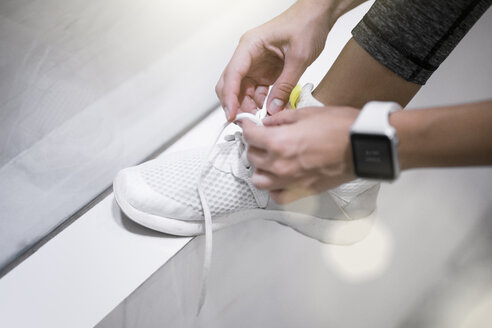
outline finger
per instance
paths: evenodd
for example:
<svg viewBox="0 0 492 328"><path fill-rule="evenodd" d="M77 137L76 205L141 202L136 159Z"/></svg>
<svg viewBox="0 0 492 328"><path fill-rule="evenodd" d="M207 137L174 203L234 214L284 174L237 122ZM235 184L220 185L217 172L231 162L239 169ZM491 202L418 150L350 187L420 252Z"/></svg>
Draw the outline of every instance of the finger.
<svg viewBox="0 0 492 328"><path fill-rule="evenodd" d="M239 99L240 104L241 103L243 98L247 96L253 98L255 93L256 86L254 82L250 79L246 78L245 77L242 81L240 92L238 97Z"/></svg>
<svg viewBox="0 0 492 328"><path fill-rule="evenodd" d="M216 85L215 90L216 94L220 101L221 101L221 96L223 91L224 81L224 77L223 73L222 73Z"/></svg>
<svg viewBox="0 0 492 328"><path fill-rule="evenodd" d="M224 85L222 89L221 100L223 103L229 121L233 121L240 107L239 98L242 80L246 76L251 64L251 59L247 50L246 47L240 44L237 48L234 54L224 72Z"/></svg>
<svg viewBox="0 0 492 328"><path fill-rule="evenodd" d="M240 112L254 113L257 111L258 107L254 99L256 89L256 85L249 79L245 78L242 82L241 91L239 95L240 108L239 109Z"/></svg>
<svg viewBox="0 0 492 328"><path fill-rule="evenodd" d="M252 181L255 186L260 189L266 189L271 190L282 189L297 190L297 192L302 191L306 194L313 194L319 192L318 187L316 183L319 178L319 176L304 173L288 175L281 175L270 169L271 165L267 165L265 169L256 167L256 170L252 178Z"/></svg>
<svg viewBox="0 0 492 328"><path fill-rule="evenodd" d="M285 188L289 186L291 182L287 179L280 178L272 173L262 170L257 169L253 175L251 181L256 188L264 190L276 190Z"/></svg>
<svg viewBox="0 0 492 328"><path fill-rule="evenodd" d="M257 106L255 101L249 96L245 96L241 101L240 105L239 112L251 113L255 113L257 110Z"/></svg>
<svg viewBox="0 0 492 328"><path fill-rule="evenodd" d="M262 108L263 106L268 93L268 86L260 86L262 85L258 86L257 85L253 98L258 108Z"/></svg>
<svg viewBox="0 0 492 328"><path fill-rule="evenodd" d="M227 119L230 123L235 119L240 107L240 103L238 98L239 94L241 80L240 82L240 76L233 79L230 76L228 81L224 77L224 86L222 92L222 98L223 108L226 114Z"/></svg>
<svg viewBox="0 0 492 328"><path fill-rule="evenodd" d="M305 61L298 56L295 56L287 54L283 70L273 86L267 101L267 106L269 114L274 114L284 109L287 103L291 92L296 85L306 68Z"/></svg>
<svg viewBox="0 0 492 328"><path fill-rule="evenodd" d="M246 119L242 121L243 136L245 140L248 145L262 149L268 149L268 145L269 141L273 136L269 130L272 130L273 128L267 128L259 126L252 122Z"/></svg>
<svg viewBox="0 0 492 328"><path fill-rule="evenodd" d="M286 204L300 199L311 195L316 193L313 190L301 188L295 188L293 189L286 189L276 190L270 191L270 196L275 203L278 204Z"/></svg>
<svg viewBox="0 0 492 328"><path fill-rule="evenodd" d="M249 162L257 168L261 169L265 168L269 166L268 153L264 150L250 145L248 148L247 154L247 158Z"/></svg>
<svg viewBox="0 0 492 328"><path fill-rule="evenodd" d="M222 73L221 76L219 80L216 85L215 90L217 97L218 97L225 114L227 120L229 115L224 108L225 106L222 101L221 96L223 92L224 82L224 78Z"/></svg>
<svg viewBox="0 0 492 328"><path fill-rule="evenodd" d="M266 117L262 121L265 126L273 126L278 125L291 124L297 122L299 119L299 110L290 109L286 109L274 115Z"/></svg>

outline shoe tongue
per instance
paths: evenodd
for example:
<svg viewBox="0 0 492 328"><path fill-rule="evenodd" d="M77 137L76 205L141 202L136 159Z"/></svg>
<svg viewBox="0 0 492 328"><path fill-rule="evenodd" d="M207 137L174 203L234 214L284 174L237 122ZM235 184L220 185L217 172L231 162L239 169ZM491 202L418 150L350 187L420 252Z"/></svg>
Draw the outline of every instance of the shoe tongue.
<svg viewBox="0 0 492 328"><path fill-rule="evenodd" d="M235 141L236 142L229 142L221 143L217 144L208 160L211 165L217 169L226 173L231 173L235 167L236 169L240 164L239 142Z"/></svg>

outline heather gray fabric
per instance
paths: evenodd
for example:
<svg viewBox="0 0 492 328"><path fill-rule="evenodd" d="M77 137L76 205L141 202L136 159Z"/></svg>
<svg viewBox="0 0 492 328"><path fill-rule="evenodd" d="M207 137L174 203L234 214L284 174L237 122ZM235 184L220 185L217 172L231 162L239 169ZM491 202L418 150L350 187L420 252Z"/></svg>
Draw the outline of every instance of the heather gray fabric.
<svg viewBox="0 0 492 328"><path fill-rule="evenodd" d="M354 39L369 53L381 63L394 72L408 81L423 85L491 4L492 0L377 0L361 21L352 31Z"/></svg>

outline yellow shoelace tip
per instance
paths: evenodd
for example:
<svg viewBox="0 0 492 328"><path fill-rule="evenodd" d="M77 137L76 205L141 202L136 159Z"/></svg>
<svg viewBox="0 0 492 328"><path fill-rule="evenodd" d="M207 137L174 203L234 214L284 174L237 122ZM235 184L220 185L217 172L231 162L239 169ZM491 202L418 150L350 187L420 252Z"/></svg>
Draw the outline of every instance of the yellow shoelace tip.
<svg viewBox="0 0 492 328"><path fill-rule="evenodd" d="M302 88L300 84L298 84L292 91L289 97L289 101L291 108L295 109L297 106L297 102L302 90Z"/></svg>

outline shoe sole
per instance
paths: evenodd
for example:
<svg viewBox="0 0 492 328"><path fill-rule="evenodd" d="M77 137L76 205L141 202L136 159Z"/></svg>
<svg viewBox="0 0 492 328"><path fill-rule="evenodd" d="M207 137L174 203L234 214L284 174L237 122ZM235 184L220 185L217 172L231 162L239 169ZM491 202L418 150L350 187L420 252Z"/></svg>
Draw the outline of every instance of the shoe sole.
<svg viewBox="0 0 492 328"><path fill-rule="evenodd" d="M289 227L306 236L327 244L348 245L353 244L365 238L369 232L376 217L376 211L363 218L350 220L328 219L324 219L306 214L281 210L255 209L248 209L213 217L212 228L215 231L246 221L254 219L260 219L274 221L278 223ZM143 226L163 233L180 236L196 236L204 233L204 224L203 220L182 220L164 217L143 212L137 209L127 202L126 191L123 175L118 173L113 183L114 194L116 202L129 219Z"/></svg>

